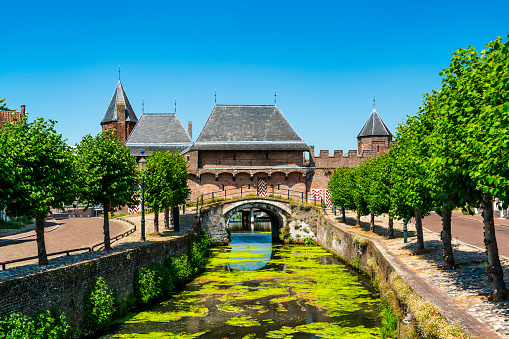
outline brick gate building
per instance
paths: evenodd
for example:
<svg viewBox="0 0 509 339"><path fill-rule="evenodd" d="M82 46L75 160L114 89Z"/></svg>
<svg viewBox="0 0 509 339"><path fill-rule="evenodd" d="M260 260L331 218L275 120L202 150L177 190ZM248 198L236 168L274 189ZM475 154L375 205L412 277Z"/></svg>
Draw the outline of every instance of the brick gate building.
<svg viewBox="0 0 509 339"><path fill-rule="evenodd" d="M374 108L358 135L358 149L347 151L335 150L332 155L326 150L321 150L316 155L313 146L309 146L298 134L276 105L214 105L207 121L195 142L192 141L191 121L186 131L176 113L143 113L138 121L119 79L113 96L101 124L104 129L112 129L125 144L138 161L156 150L178 152L183 155L188 162L189 172L188 184L192 191L191 201L203 194L241 187L251 188L261 184L266 186L268 190L293 190L308 193L313 189L326 189L329 178L336 167L354 167L369 157L375 157L388 151L392 146L392 134Z"/></svg>

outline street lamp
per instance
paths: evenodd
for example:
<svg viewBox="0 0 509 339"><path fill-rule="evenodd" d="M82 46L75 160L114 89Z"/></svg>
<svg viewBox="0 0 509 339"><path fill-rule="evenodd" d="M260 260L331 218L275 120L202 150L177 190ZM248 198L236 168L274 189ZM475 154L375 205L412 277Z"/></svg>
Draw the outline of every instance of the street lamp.
<svg viewBox="0 0 509 339"><path fill-rule="evenodd" d="M141 239L142 241L146 241L145 230L145 217L144 196L144 173L147 167L147 160L143 157L142 156L138 163L139 167L139 170L142 171L142 192L141 209L142 213L141 222ZM141 150L141 154L143 155L145 150Z"/></svg>
<svg viewBox="0 0 509 339"><path fill-rule="evenodd" d="M404 243L407 243L407 229L408 231L407 226L408 220L406 219L404 219L403 229L404 237Z"/></svg>

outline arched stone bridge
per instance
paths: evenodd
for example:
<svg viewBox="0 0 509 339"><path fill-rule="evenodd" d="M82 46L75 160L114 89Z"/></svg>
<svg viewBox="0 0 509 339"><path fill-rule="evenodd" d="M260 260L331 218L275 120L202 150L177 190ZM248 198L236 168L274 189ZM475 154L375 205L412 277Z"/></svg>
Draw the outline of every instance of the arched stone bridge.
<svg viewBox="0 0 509 339"><path fill-rule="evenodd" d="M280 241L279 235L281 229L290 224L289 221L292 212L289 201L258 197L254 198L249 198L231 201L225 201L211 204L203 207L200 212L201 227L204 232L205 230L212 240L214 244L226 244L230 242L229 224L230 220L235 214L248 209L256 209L265 212L269 217L272 225L271 229L273 242ZM302 222L298 222L302 224L306 225Z"/></svg>

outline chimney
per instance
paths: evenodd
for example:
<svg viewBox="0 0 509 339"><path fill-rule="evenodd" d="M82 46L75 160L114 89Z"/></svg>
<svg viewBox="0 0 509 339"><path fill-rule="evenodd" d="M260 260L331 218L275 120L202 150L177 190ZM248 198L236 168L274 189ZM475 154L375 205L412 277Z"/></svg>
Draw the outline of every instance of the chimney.
<svg viewBox="0 0 509 339"><path fill-rule="evenodd" d="M192 141L192 121L188 121L188 133Z"/></svg>
<svg viewBox="0 0 509 339"><path fill-rule="evenodd" d="M20 109L21 117L23 117L25 116L25 105L21 105L21 111Z"/></svg>
<svg viewBox="0 0 509 339"><path fill-rule="evenodd" d="M125 117L125 103L120 101L119 100L116 104L117 112L117 136L119 140L123 143L125 143L126 139Z"/></svg>

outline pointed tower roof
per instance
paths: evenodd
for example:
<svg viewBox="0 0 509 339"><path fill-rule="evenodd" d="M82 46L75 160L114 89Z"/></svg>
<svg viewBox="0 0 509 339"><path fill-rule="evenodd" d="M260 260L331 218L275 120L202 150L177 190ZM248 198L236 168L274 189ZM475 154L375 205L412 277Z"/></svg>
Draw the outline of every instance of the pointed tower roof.
<svg viewBox="0 0 509 339"><path fill-rule="evenodd" d="M375 136L393 136L377 112L374 107L371 113L360 132L357 137L358 138L362 137Z"/></svg>
<svg viewBox="0 0 509 339"><path fill-rule="evenodd" d="M121 83L120 78L115 90L104 117L102 121L101 120L101 125L110 122L117 122L117 102L124 102L126 110L125 115L125 122L132 122L136 123L138 120L132 107L125 92Z"/></svg>

